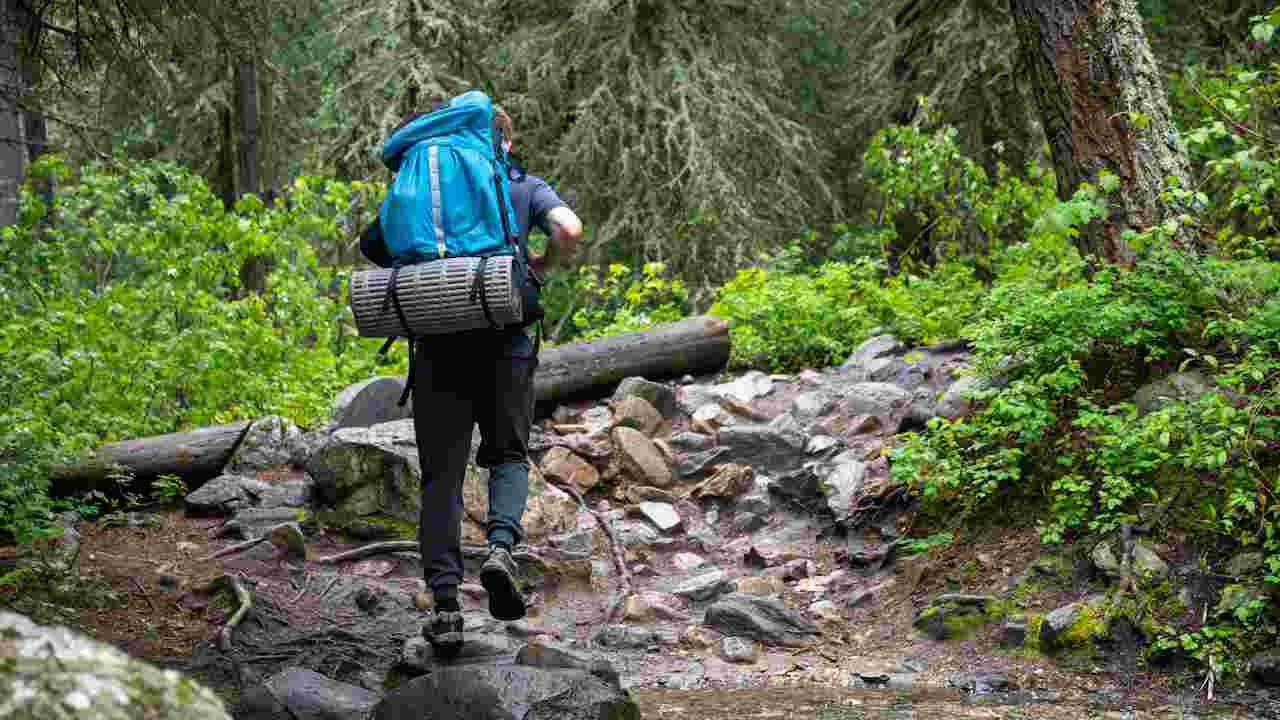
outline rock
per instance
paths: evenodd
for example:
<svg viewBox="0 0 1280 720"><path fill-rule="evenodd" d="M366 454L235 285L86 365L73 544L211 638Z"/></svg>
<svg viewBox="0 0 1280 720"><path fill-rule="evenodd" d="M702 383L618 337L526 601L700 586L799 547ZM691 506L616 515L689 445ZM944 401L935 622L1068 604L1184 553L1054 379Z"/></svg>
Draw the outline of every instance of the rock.
<svg viewBox="0 0 1280 720"><path fill-rule="evenodd" d="M314 481L308 477L300 479L288 479L271 482L246 479L242 481L242 486L249 495L252 503L258 508L276 508L280 507L297 508L308 506L312 500Z"/></svg>
<svg viewBox="0 0 1280 720"><path fill-rule="evenodd" d="M47 720L136 720L143 717L158 720L232 720L221 699L204 685L173 670L164 670L61 626L41 626L16 613L0 609L0 711L5 717Z"/></svg>
<svg viewBox="0 0 1280 720"><path fill-rule="evenodd" d="M562 534L549 536L547 540L548 544L565 555L576 557L590 557L594 549L595 533L591 530L572 530Z"/></svg>
<svg viewBox="0 0 1280 720"><path fill-rule="evenodd" d="M825 498L827 507L832 513L837 523L843 525L852 518L854 501L860 496L865 481L866 466L863 462L845 457L850 453L845 453L835 459L835 466L819 480L819 489Z"/></svg>
<svg viewBox="0 0 1280 720"><path fill-rule="evenodd" d="M844 399L846 413L851 416L866 415L887 418L900 414L912 400L912 394L899 386L886 383L870 382L863 382L847 387Z"/></svg>
<svg viewBox="0 0 1280 720"><path fill-rule="evenodd" d="M1133 568L1140 577L1156 580L1162 580L1169 575L1170 569L1167 563L1145 542L1140 541L1135 544L1133 562Z"/></svg>
<svg viewBox="0 0 1280 720"><path fill-rule="evenodd" d="M577 501L565 492L546 482L537 468L531 468L529 481L530 485L526 511L522 519L522 524L527 542L535 542L549 535L568 532L577 528L579 507ZM475 523L478 531L483 539L483 523L479 521L487 515L487 474L483 477L484 483L477 482L478 487L483 489L485 496L482 505L484 511L475 510L477 518L467 518ZM481 504L468 506L468 510Z"/></svg>
<svg viewBox="0 0 1280 720"><path fill-rule="evenodd" d="M291 422L278 416L268 416L252 423L233 453L223 472L230 475L255 475L256 471L288 465L294 456L294 446L302 437L301 431Z"/></svg>
<svg viewBox="0 0 1280 720"><path fill-rule="evenodd" d="M608 660L586 657L543 643L531 642L518 652L515 659L515 665L551 669L570 669L584 671L617 688L622 688L618 672Z"/></svg>
<svg viewBox="0 0 1280 720"><path fill-rule="evenodd" d="M644 591L638 595L649 616L660 620L674 622L687 622L689 617L680 600L672 594L654 591Z"/></svg>
<svg viewBox="0 0 1280 720"><path fill-rule="evenodd" d="M835 398L823 391L809 391L798 395L792 400L791 409L797 418L812 419L824 415L832 411L836 403Z"/></svg>
<svg viewBox="0 0 1280 720"><path fill-rule="evenodd" d="M662 454L648 437L633 428L617 427L612 431L612 436L624 465L635 483L662 488L670 487L674 482L671 470Z"/></svg>
<svg viewBox="0 0 1280 720"><path fill-rule="evenodd" d="M823 621L837 623L846 621L845 613L833 601L827 600L821 600L810 605L808 609L809 613L816 618Z"/></svg>
<svg viewBox="0 0 1280 720"><path fill-rule="evenodd" d="M1020 648L1026 643L1027 627L1025 622L1011 620L1006 622L1001 628L999 634L999 641L1002 646L1009 649L1015 649Z"/></svg>
<svg viewBox="0 0 1280 720"><path fill-rule="evenodd" d="M632 594L625 597L622 617L625 622L640 623L651 623L656 618L653 610L642 594Z"/></svg>
<svg viewBox="0 0 1280 720"><path fill-rule="evenodd" d="M766 516L772 509L772 504L768 495L760 493L754 493L742 497L737 500L734 506L736 512L745 513L751 513L760 516Z"/></svg>
<svg viewBox="0 0 1280 720"><path fill-rule="evenodd" d="M841 370L855 381L862 381L869 380L873 371L878 370L886 364L888 359L905 352L906 348L897 338L891 335L880 335L868 339L859 346L841 366Z"/></svg>
<svg viewBox="0 0 1280 720"><path fill-rule="evenodd" d="M935 411L937 416L952 420L969 415L973 411L974 400L969 396L973 393L988 389L991 383L984 378L976 376L965 376L950 385L943 394L942 398L938 401Z"/></svg>
<svg viewBox="0 0 1280 720"><path fill-rule="evenodd" d="M675 463L676 475L682 479L693 478L702 474L708 467L718 462L722 457L731 452L729 448L723 447L715 447L707 450L689 453L679 456Z"/></svg>
<svg viewBox="0 0 1280 720"><path fill-rule="evenodd" d="M78 562L82 543L82 536L78 529L81 521L78 513L71 511L58 514L53 521L52 525L60 531L42 540L26 555L21 564L26 565L46 563L48 568L62 572L74 571Z"/></svg>
<svg viewBox="0 0 1280 720"><path fill-rule="evenodd" d="M622 427L627 427L637 430L650 437L655 435L664 422L664 418L649 402L642 398L634 396L628 396L613 403L613 414L615 425Z"/></svg>
<svg viewBox="0 0 1280 720"><path fill-rule="evenodd" d="M742 425L723 428L719 434L720 444L732 451L726 458L732 462L754 468L757 473L774 474L790 471L801 465L805 458L805 442L803 436L772 425Z"/></svg>
<svg viewBox="0 0 1280 720"><path fill-rule="evenodd" d="M756 662L759 654L759 648L752 639L740 637L724 637L720 645L720 656L728 662L745 664Z"/></svg>
<svg viewBox="0 0 1280 720"><path fill-rule="evenodd" d="M1215 385L1203 374L1195 371L1175 373L1161 380L1147 384L1136 391L1133 400L1139 416L1147 414L1171 402L1180 401L1192 401L1209 392L1215 391Z"/></svg>
<svg viewBox="0 0 1280 720"><path fill-rule="evenodd" d="M748 576L738 578L735 582L736 592L748 594L761 595L779 594L785 591L784 583L780 577L772 576Z"/></svg>
<svg viewBox="0 0 1280 720"><path fill-rule="evenodd" d="M967 639L972 636L976 628L989 620L987 613L996 601L994 597L985 595L945 594L934 599L926 606L917 611L913 620L913 628L919 632L936 641Z"/></svg>
<svg viewBox="0 0 1280 720"><path fill-rule="evenodd" d="M1084 602L1079 602L1060 607L1046 614L1041 621L1039 635L1040 650L1049 653L1082 647L1102 636L1106 631L1105 624L1098 619L1099 612L1091 605Z"/></svg>
<svg viewBox="0 0 1280 720"><path fill-rule="evenodd" d="M714 570L691 578L674 587L671 592L677 596L696 601L703 601L710 600L724 593L733 592L734 582L723 570Z"/></svg>
<svg viewBox="0 0 1280 720"><path fill-rule="evenodd" d="M292 720L365 720L382 696L364 688L337 681L301 667L292 667L279 672L262 684L262 692L247 693L236 714L239 720L272 720L286 716Z"/></svg>
<svg viewBox="0 0 1280 720"><path fill-rule="evenodd" d="M840 441L828 435L815 435L810 438L805 449L807 454L812 455L821 455L838 446Z"/></svg>
<svg viewBox="0 0 1280 720"><path fill-rule="evenodd" d="M775 597L735 593L719 599L707 609L704 624L727 635L749 637L762 642L799 647L806 646L819 632L815 625Z"/></svg>
<svg viewBox="0 0 1280 720"><path fill-rule="evenodd" d="M419 633L414 633L405 640L401 658L401 666L422 673L432 672L442 666L461 664L498 663L512 660L523 645L519 640L506 634L486 633L468 633L462 648L454 659L443 660L436 657L430 644Z"/></svg>
<svg viewBox="0 0 1280 720"><path fill-rule="evenodd" d="M1262 552L1252 551L1246 551L1236 555L1223 566L1222 571L1226 576L1235 579L1242 579L1253 575L1262 571L1266 565Z"/></svg>
<svg viewBox="0 0 1280 720"><path fill-rule="evenodd" d="M1250 675L1256 682L1268 686L1280 686L1280 653L1274 652L1255 655L1249 660L1250 670Z"/></svg>
<svg viewBox="0 0 1280 720"><path fill-rule="evenodd" d="M308 512L297 508L247 508L236 512L222 527L217 534L221 537L232 537L246 540L264 536L280 523L300 522L308 516Z"/></svg>
<svg viewBox="0 0 1280 720"><path fill-rule="evenodd" d="M678 636L672 629L662 626L621 625L614 624L601 626L593 636L593 641L602 647L618 649L637 649L646 650L663 646L675 646L678 642Z"/></svg>
<svg viewBox="0 0 1280 720"><path fill-rule="evenodd" d="M689 432L680 432L672 435L668 441L672 448L689 452L701 452L709 450L715 447L716 440L713 436L699 433Z"/></svg>
<svg viewBox="0 0 1280 720"><path fill-rule="evenodd" d="M796 559L787 562L780 566L769 570L770 574L774 574L785 582L792 582L804 579L810 577L813 573L816 567L812 561L804 559Z"/></svg>
<svg viewBox="0 0 1280 720"><path fill-rule="evenodd" d="M271 544L275 546L277 552L282 553L285 559L291 562L305 562L307 556L306 551L305 538L299 525L294 521L277 525L268 532Z"/></svg>
<svg viewBox="0 0 1280 720"><path fill-rule="evenodd" d="M669 386L637 377L623 379L611 398L617 402L629 397L642 398L664 418L671 419L677 414L679 408L674 391Z"/></svg>
<svg viewBox="0 0 1280 720"><path fill-rule="evenodd" d="M578 456L567 448L560 446L554 446L544 456L540 465L541 470L544 475L554 480L571 485L577 489L579 493L586 494L598 484L600 477L598 470L592 465Z"/></svg>
<svg viewBox="0 0 1280 720"><path fill-rule="evenodd" d="M713 386L712 391L717 397L729 398L744 403L749 403L758 398L766 396L772 393L774 384L772 378L761 371L750 371L730 383Z"/></svg>
<svg viewBox="0 0 1280 720"><path fill-rule="evenodd" d="M365 428L348 428L336 430L308 461L306 470L316 481L315 490L320 501L348 514L367 515L385 512L409 522L418 521L420 500L421 474L412 420L403 420ZM483 473L487 486L487 473L476 468L477 472Z"/></svg>
<svg viewBox="0 0 1280 720"><path fill-rule="evenodd" d="M412 416L412 402L406 402L404 406L397 405L404 391L405 381L402 377L384 376L369 379L349 386L339 393L333 404L333 417L337 428L366 427L407 419Z"/></svg>
<svg viewBox="0 0 1280 720"><path fill-rule="evenodd" d="M755 474L751 467L733 463L727 463L718 467L715 473L690 491L690 496L697 498L715 497L720 498L733 498L749 491L753 486Z"/></svg>
<svg viewBox="0 0 1280 720"><path fill-rule="evenodd" d="M673 556L672 561L673 566L683 573L687 573L697 569L706 564L705 558L692 553L682 552Z"/></svg>
<svg viewBox="0 0 1280 720"><path fill-rule="evenodd" d="M768 522L765 518L758 514L750 512L736 512L733 519L732 526L735 532L741 534L747 534L752 533L766 526Z"/></svg>
<svg viewBox="0 0 1280 720"><path fill-rule="evenodd" d="M185 497L185 502L188 509L198 512L226 512L249 506L250 502L249 496L242 483L244 478L237 475L224 474L208 481Z"/></svg>
<svg viewBox="0 0 1280 720"><path fill-rule="evenodd" d="M628 694L582 670L552 670L523 666L500 667L474 666L444 668L429 675L408 681L389 693L374 709L370 720L509 720L516 718L527 720L640 720L640 710Z"/></svg>
<svg viewBox="0 0 1280 720"><path fill-rule="evenodd" d="M1006 672L976 672L974 673L961 673L949 674L946 679L946 684L950 687L956 688L964 693L972 695L982 695L1009 691L1015 688Z"/></svg>

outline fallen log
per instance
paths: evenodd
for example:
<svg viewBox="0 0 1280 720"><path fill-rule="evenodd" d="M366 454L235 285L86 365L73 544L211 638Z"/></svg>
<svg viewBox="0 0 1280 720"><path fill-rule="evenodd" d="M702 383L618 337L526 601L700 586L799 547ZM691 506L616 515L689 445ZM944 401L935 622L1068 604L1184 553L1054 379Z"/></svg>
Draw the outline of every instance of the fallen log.
<svg viewBox="0 0 1280 720"><path fill-rule="evenodd" d="M728 322L709 316L698 316L642 331L542 349L534 379L534 396L538 403L554 402L616 385L627 377L637 376L652 380L718 371L728 363L731 347Z"/></svg>
<svg viewBox="0 0 1280 720"><path fill-rule="evenodd" d="M122 467L132 473L135 479L145 481L168 473L190 481L208 479L219 474L252 422L241 421L235 423L107 444L79 462L51 468L51 494L62 496L98 489L110 491L107 480L114 468Z"/></svg>

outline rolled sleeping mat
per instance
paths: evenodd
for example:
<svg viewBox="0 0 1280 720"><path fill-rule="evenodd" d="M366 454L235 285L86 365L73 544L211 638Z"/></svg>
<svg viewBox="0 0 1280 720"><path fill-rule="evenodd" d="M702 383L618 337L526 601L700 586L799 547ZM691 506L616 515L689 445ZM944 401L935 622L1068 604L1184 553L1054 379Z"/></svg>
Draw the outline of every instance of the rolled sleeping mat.
<svg viewBox="0 0 1280 720"><path fill-rule="evenodd" d="M479 297L473 298L473 288L481 258L456 256L401 268L396 283L396 293L408 324L407 330L418 336L448 333L492 327ZM353 272L350 290L350 302L360 337L387 337L408 335L393 304L387 302L387 290L394 272L391 268ZM485 295L494 323L501 326L519 323L523 316L522 297L515 284L514 259L510 254L487 258L483 274Z"/></svg>

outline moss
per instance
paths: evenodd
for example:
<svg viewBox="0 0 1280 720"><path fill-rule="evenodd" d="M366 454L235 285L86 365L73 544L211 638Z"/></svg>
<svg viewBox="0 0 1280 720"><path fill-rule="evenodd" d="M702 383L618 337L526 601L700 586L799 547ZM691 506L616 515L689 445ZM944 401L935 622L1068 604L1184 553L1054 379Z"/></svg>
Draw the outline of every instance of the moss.
<svg viewBox="0 0 1280 720"><path fill-rule="evenodd" d="M329 528L345 536L367 539L374 533L380 534L386 540L413 540L417 538L417 526L413 523L389 514L362 515L343 511L322 511L313 520L318 526Z"/></svg>
<svg viewBox="0 0 1280 720"><path fill-rule="evenodd" d="M1072 623L1059 635L1058 644L1062 649L1084 649L1089 647L1093 641L1107 634L1107 621L1104 613L1090 604L1084 602Z"/></svg>
<svg viewBox="0 0 1280 720"><path fill-rule="evenodd" d="M971 638L979 627L986 623L985 615L978 613L961 613L949 613L943 620L943 624L947 629L947 638L961 640Z"/></svg>
<svg viewBox="0 0 1280 720"><path fill-rule="evenodd" d="M1026 633L1023 645L1023 650L1033 654L1038 654L1040 651L1040 633L1043 620L1043 614L1035 613L1028 616L1026 622Z"/></svg>

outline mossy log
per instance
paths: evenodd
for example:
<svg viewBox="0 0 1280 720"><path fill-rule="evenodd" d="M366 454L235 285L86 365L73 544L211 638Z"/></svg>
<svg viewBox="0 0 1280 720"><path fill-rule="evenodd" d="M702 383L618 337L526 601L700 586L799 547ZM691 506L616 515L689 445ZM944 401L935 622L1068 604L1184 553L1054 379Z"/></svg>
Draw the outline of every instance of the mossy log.
<svg viewBox="0 0 1280 720"><path fill-rule="evenodd" d="M642 331L569 344L542 350L534 380L534 392L537 403L550 403L611 388L627 377L637 376L652 380L718 371L728 363L731 347L728 322L709 316L697 316Z"/></svg>
<svg viewBox="0 0 1280 720"><path fill-rule="evenodd" d="M144 482L161 475L172 474L188 481L209 479L220 473L253 421L240 422L151 437L105 444L92 454L76 463L54 467L50 473L52 494L63 496L96 489L110 490L105 486L113 468L124 468L137 480Z"/></svg>

